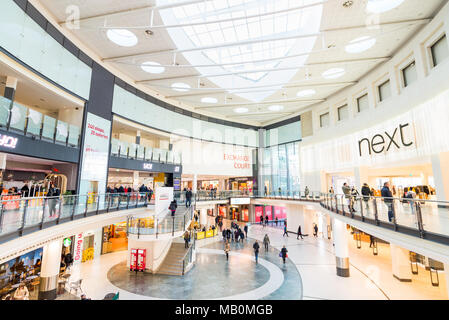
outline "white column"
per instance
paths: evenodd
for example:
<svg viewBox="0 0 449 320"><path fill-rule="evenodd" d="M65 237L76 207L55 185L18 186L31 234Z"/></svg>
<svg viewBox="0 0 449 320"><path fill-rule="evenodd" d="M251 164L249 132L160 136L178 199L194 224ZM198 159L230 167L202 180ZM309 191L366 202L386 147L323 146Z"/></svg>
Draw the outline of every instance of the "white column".
<svg viewBox="0 0 449 320"><path fill-rule="evenodd" d="M207 208L201 208L200 210L200 214L199 221L201 225L207 225Z"/></svg>
<svg viewBox="0 0 449 320"><path fill-rule="evenodd" d="M62 239L58 239L43 246L43 251L40 278L39 295L39 299L52 300L56 298L57 293L58 277L60 269L60 265L62 252Z"/></svg>
<svg viewBox="0 0 449 320"><path fill-rule="evenodd" d="M140 186L139 183L139 173L138 171L134 171L133 174L133 188L134 190L138 190Z"/></svg>
<svg viewBox="0 0 449 320"><path fill-rule="evenodd" d="M448 295L448 300L449 298L449 264L445 263L444 266L445 275L446 283L446 288Z"/></svg>
<svg viewBox="0 0 449 320"><path fill-rule="evenodd" d="M333 219L333 235L335 247L336 265L337 275L343 277L350 277L349 260L348 237L348 233L346 229L346 224L338 219Z"/></svg>
<svg viewBox="0 0 449 320"><path fill-rule="evenodd" d="M412 282L411 276L410 261L409 255L409 251L398 246L390 243L390 248L392 263L392 267L393 277L402 282Z"/></svg>
<svg viewBox="0 0 449 320"><path fill-rule="evenodd" d="M355 187L359 192L361 192L361 188L363 184L364 183L368 183L368 179L367 168L365 167L355 167L353 171L354 171L354 175Z"/></svg>
<svg viewBox="0 0 449 320"><path fill-rule="evenodd" d="M136 138L135 143L140 145L141 143L141 131L139 130L137 130L136 134Z"/></svg>
<svg viewBox="0 0 449 320"><path fill-rule="evenodd" d="M11 77L12 76L7 76L6 81L4 93L4 97L12 101L14 101L15 94L17 86L18 81L17 78Z"/></svg>
<svg viewBox="0 0 449 320"><path fill-rule="evenodd" d="M323 239L327 239L327 220L326 215L322 214L321 213L318 223L318 233L322 232L322 237Z"/></svg>
<svg viewBox="0 0 449 320"><path fill-rule="evenodd" d="M449 200L449 152L444 152L439 154L431 156L431 160L434 179L436 192L437 200L444 201Z"/></svg>
<svg viewBox="0 0 449 320"><path fill-rule="evenodd" d="M197 174L194 174L193 178L192 187L192 192L195 193L197 192Z"/></svg>

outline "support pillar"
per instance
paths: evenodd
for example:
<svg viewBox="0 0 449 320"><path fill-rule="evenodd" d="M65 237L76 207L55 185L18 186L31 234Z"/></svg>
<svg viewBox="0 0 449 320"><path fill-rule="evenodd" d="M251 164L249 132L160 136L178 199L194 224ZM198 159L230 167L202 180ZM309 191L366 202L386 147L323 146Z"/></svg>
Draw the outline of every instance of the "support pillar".
<svg viewBox="0 0 449 320"><path fill-rule="evenodd" d="M192 187L192 192L195 193L197 192L197 174L194 174L193 178Z"/></svg>
<svg viewBox="0 0 449 320"><path fill-rule="evenodd" d="M335 248L336 264L336 271L338 276L343 277L350 277L349 260L348 237L348 233L346 229L346 224L338 219L333 219L333 235Z"/></svg>
<svg viewBox="0 0 449 320"><path fill-rule="evenodd" d="M398 246L390 243L390 248L392 263L392 267L393 277L402 282L412 282L411 274L410 263L409 251Z"/></svg>
<svg viewBox="0 0 449 320"><path fill-rule="evenodd" d="M8 76L6 79L5 91L4 92L4 97L12 101L14 101L15 94L17 86L17 78L12 77Z"/></svg>
<svg viewBox="0 0 449 320"><path fill-rule="evenodd" d="M43 251L41 269L39 290L38 299L41 300L52 300L56 299L57 293L58 278L60 269L60 265L62 250L62 239L58 239L43 246Z"/></svg>
<svg viewBox="0 0 449 320"><path fill-rule="evenodd" d="M207 223L207 208L201 208L200 211L200 215L199 219L200 225L205 225L206 227Z"/></svg>
<svg viewBox="0 0 449 320"><path fill-rule="evenodd" d="M138 145L140 145L141 139L141 131L139 130L137 130L135 143Z"/></svg>
<svg viewBox="0 0 449 320"><path fill-rule="evenodd" d="M443 152L443 153L432 155L431 158L432 169L434 178L436 192L437 200L442 201L449 201L449 152ZM439 204L439 207L445 207L445 205Z"/></svg>
<svg viewBox="0 0 449 320"><path fill-rule="evenodd" d="M368 183L369 185L367 169L366 167L355 167L353 171L354 171L354 176L355 188L360 192L363 183Z"/></svg>
<svg viewBox="0 0 449 320"><path fill-rule="evenodd" d="M326 215L322 214L321 214L319 218L318 225L318 233L320 232L322 233L322 237L323 239L327 239L327 220Z"/></svg>

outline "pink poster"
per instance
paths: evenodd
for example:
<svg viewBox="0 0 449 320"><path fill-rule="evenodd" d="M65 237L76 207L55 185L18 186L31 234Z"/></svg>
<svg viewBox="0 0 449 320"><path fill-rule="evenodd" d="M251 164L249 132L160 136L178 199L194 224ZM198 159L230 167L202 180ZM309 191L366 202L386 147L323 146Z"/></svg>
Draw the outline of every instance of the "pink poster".
<svg viewBox="0 0 449 320"><path fill-rule="evenodd" d="M265 215L268 216L269 220L272 220L273 219L272 214L272 206L265 206Z"/></svg>
<svg viewBox="0 0 449 320"><path fill-rule="evenodd" d="M285 207L280 207L276 206L275 209L275 219L277 216L278 220L282 219L286 219L287 217L287 212Z"/></svg>
<svg viewBox="0 0 449 320"><path fill-rule="evenodd" d="M255 206L255 221L256 223L261 221L261 217L263 214L263 207L261 206Z"/></svg>

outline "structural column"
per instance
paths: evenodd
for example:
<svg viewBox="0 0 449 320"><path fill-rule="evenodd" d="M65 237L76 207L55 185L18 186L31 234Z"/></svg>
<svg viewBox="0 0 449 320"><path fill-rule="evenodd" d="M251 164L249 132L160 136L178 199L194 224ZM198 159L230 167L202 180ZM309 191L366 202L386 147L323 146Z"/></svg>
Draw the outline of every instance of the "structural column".
<svg viewBox="0 0 449 320"><path fill-rule="evenodd" d="M15 94L17 86L17 79L13 77L8 76L6 79L5 91L4 92L4 97L12 101L14 101Z"/></svg>
<svg viewBox="0 0 449 320"><path fill-rule="evenodd" d="M325 214L321 214L319 218L318 225L318 233L321 232L322 234L322 236L325 240L327 237L327 219Z"/></svg>
<svg viewBox="0 0 449 320"><path fill-rule="evenodd" d="M365 167L355 167L354 170L354 174L355 188L360 192L363 183L368 183L369 185L368 179L367 168Z"/></svg>
<svg viewBox="0 0 449 320"><path fill-rule="evenodd" d="M207 225L207 208L201 208L200 210L200 214L199 221L201 225Z"/></svg>
<svg viewBox="0 0 449 320"><path fill-rule="evenodd" d="M44 245L43 250L40 279L39 292L38 298L41 300L53 300L56 298L57 294L58 277L60 269L60 265L62 250L62 238L51 242Z"/></svg>
<svg viewBox="0 0 449 320"><path fill-rule="evenodd" d="M335 248L336 264L336 271L338 276L345 277L350 277L349 260L348 237L348 233L346 229L346 224L338 219L333 219L333 235Z"/></svg>
<svg viewBox="0 0 449 320"><path fill-rule="evenodd" d="M197 174L194 174L193 178L192 187L192 192L195 193L197 192Z"/></svg>
<svg viewBox="0 0 449 320"><path fill-rule="evenodd" d="M434 179L436 191L437 200L442 201L449 201L449 152L444 152L439 154L431 156L431 160ZM445 206L440 204L439 206Z"/></svg>
<svg viewBox="0 0 449 320"><path fill-rule="evenodd" d="M140 145L141 139L141 131L139 130L137 130L135 143L138 145Z"/></svg>
<svg viewBox="0 0 449 320"><path fill-rule="evenodd" d="M402 282L412 282L411 276L410 261L409 251L398 246L390 243L390 248L392 263L392 267L393 277Z"/></svg>

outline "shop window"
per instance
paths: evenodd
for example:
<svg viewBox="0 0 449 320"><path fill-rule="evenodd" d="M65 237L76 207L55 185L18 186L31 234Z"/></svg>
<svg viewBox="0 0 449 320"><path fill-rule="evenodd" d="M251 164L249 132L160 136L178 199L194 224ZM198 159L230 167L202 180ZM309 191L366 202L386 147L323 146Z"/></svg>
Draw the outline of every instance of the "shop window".
<svg viewBox="0 0 449 320"><path fill-rule="evenodd" d="M402 70L403 86L406 87L417 80L417 76L415 60L413 62L403 69Z"/></svg>
<svg viewBox="0 0 449 320"><path fill-rule="evenodd" d="M346 104L338 108L338 120L340 121L349 118L349 116L348 105Z"/></svg>
<svg viewBox="0 0 449 320"><path fill-rule="evenodd" d="M443 35L438 41L431 46L432 61L434 67L441 63L444 60L449 56L449 49L446 36L447 35Z"/></svg>
<svg viewBox="0 0 449 320"><path fill-rule="evenodd" d="M320 117L320 126L321 128L328 127L329 125L329 113L327 112L328 113L321 114Z"/></svg>
<svg viewBox="0 0 449 320"><path fill-rule="evenodd" d="M390 80L385 81L385 82L378 86L379 100L380 102L385 100L389 98L391 95L391 93Z"/></svg>
<svg viewBox="0 0 449 320"><path fill-rule="evenodd" d="M368 94L364 94L364 95L358 98L357 101L357 108L359 113L365 110L367 110L369 109L369 105Z"/></svg>

